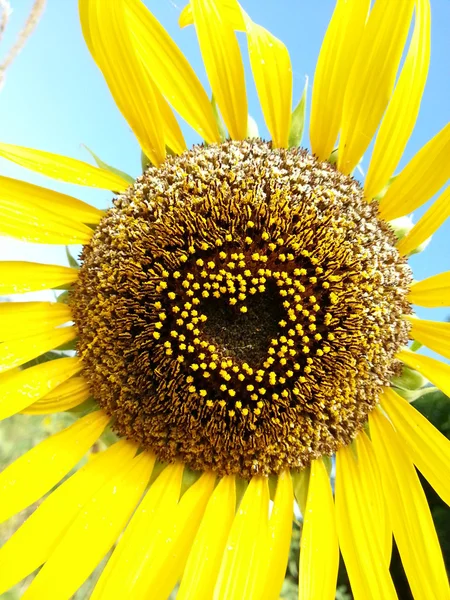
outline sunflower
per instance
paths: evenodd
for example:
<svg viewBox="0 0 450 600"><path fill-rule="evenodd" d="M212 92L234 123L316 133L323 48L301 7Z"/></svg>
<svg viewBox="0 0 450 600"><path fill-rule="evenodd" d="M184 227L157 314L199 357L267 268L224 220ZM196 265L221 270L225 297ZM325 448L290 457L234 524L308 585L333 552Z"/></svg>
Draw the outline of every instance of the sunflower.
<svg viewBox="0 0 450 600"><path fill-rule="evenodd" d="M334 599L340 551L356 600L397 598L389 570L394 536L414 599L449 598L448 584L442 554L416 467L445 501L450 499L449 442L399 394L395 384L410 369L450 395L450 365L406 348L411 338L450 359L449 325L414 317L412 305L431 307L449 305L450 271L414 283L407 257L436 231L450 212L450 187L405 235L396 234L392 222L421 206L445 186L449 176L450 125L439 131L394 179L395 171L416 120L428 70L430 50L430 8L428 0L389 1L339 0L325 35L314 76L310 129L311 152L299 148L305 97L292 112L292 74L288 50L274 35L254 22L235 0L192 0L181 14L180 25L194 24L213 97L212 103L186 59L161 25L139 0L78 0L84 39L118 106L137 138L149 165L135 182L117 171L38 150L0 143L0 156L55 179L115 191L113 206L104 213L76 198L1 176L0 232L30 242L83 246L80 268L6 261L0 263L0 294L7 295L40 290L61 290L57 302L8 302L0 305L0 417L70 411L79 416L72 425L40 443L0 473L0 522L45 498L0 550L0 594L39 568L23 597L27 600L69 599L112 550L90 598L166 599L176 587L178 599L278 599L286 568L296 499L303 514L299 576L300 599ZM244 68L236 31L245 32L252 74L271 141L250 136ZM374 148L363 186L351 174L374 137ZM205 142L187 149L173 108ZM76 348L76 355L59 352L53 360L40 360L48 351Z"/></svg>

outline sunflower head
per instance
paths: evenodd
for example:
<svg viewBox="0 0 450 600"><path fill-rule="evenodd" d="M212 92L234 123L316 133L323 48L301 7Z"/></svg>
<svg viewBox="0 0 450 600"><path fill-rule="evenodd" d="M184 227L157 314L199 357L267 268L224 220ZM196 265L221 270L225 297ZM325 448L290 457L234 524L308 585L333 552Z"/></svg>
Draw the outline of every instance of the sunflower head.
<svg viewBox="0 0 450 600"><path fill-rule="evenodd" d="M449 598L445 566L416 467L445 501L450 502L449 442L403 397L408 381L430 381L450 396L450 366L406 347L409 337L450 359L450 325L413 317L412 306L441 307L450 298L450 272L414 283L407 259L450 214L450 188L445 189L416 225L401 233L395 220L417 210L445 185L450 175L450 124L446 126L394 177L420 108L430 55L430 0L338 0L319 55L312 88L309 150L300 148L308 86L294 110L291 58L285 45L252 19L236 0L191 0L180 16L182 26L194 24L210 89L206 89L168 33L140 0L79 0L81 25L88 48L150 165L136 180L96 159L98 167L47 152L0 143L0 156L63 181L115 191L112 207L103 212L71 196L0 176L0 232L31 242L83 245L80 268L0 261L0 294L69 289L54 302L0 303L0 419L22 412L38 414L75 410L80 417L65 430L43 441L0 473L0 522L45 498L0 550L0 594L39 569L23 600L65 600L72 596L114 546L90 600L118 598L165 600L176 590L177 600L278 600L285 576L296 500L302 515L298 588L301 600L334 600L341 552L355 600L397 598L390 570L393 534L414 598ZM243 33L269 142L249 134L247 85L237 30ZM363 184L351 176L369 147L372 153ZM188 149L178 116L198 134ZM75 470L94 444L96 456ZM57 360L46 361L49 351L57 349ZM429 394L428 386L413 393ZM414 371L406 378L405 365Z"/></svg>
<svg viewBox="0 0 450 600"><path fill-rule="evenodd" d="M349 443L367 420L368 413L376 404L380 389L397 370L396 352L407 342L409 325L401 316L410 311L406 296L411 279L409 268L395 247L396 238L387 225L376 217L376 207L365 202L359 183L301 149L274 149L270 144L257 140L196 147L180 156L168 158L159 168L149 168L126 193L118 197L82 253L83 264L70 302L79 334L79 353L94 396L114 420L115 431L156 453L162 461L182 460L193 469L250 477L255 474L276 474L287 468L299 469Z"/></svg>

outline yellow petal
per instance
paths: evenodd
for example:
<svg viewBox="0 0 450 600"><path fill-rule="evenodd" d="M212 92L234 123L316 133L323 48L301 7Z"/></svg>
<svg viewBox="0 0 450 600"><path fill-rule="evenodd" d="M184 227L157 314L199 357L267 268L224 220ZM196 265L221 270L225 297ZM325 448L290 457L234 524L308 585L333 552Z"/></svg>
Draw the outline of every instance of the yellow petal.
<svg viewBox="0 0 450 600"><path fill-rule="evenodd" d="M81 361L76 357L69 357L46 362L18 372L10 372L0 375L0 419L4 419L17 413L38 400L62 383L81 370L82 366Z"/></svg>
<svg viewBox="0 0 450 600"><path fill-rule="evenodd" d="M11 261L0 261L0 295L15 294L54 288L74 282L77 279L78 271L68 267L35 263L31 262Z"/></svg>
<svg viewBox="0 0 450 600"><path fill-rule="evenodd" d="M373 600L386 599L398 600L389 571L389 565L383 555L383 551L377 531L378 523L374 522L373 517L367 509L372 499L368 496L369 486L365 485L364 476L361 466L354 457L351 447L341 447L336 454L336 518L339 543L349 577L355 600Z"/></svg>
<svg viewBox="0 0 450 600"><path fill-rule="evenodd" d="M94 231L84 224L74 221L68 217L55 214L29 202L22 202L15 200L0 199L0 235L9 236L25 242L66 245L73 244L88 244Z"/></svg>
<svg viewBox="0 0 450 600"><path fill-rule="evenodd" d="M52 553L68 527L85 504L107 480L112 478L116 472L132 459L137 448L123 439L103 452L94 455L92 459L67 480L55 489L38 507L4 545L0 550L0 595L42 565Z"/></svg>
<svg viewBox="0 0 450 600"><path fill-rule="evenodd" d="M246 31L245 25L240 7L236 0L220 0L221 8L224 17L233 27L235 31ZM187 4L181 12L180 14L178 23L181 28L183 28L194 23L191 4Z"/></svg>
<svg viewBox="0 0 450 600"><path fill-rule="evenodd" d="M78 462L92 445L99 438L110 419L101 411L97 411L82 418L66 429L46 439L3 470L0 476L0 493L2 500L0 504L0 522L4 521L39 499L61 480Z"/></svg>
<svg viewBox="0 0 450 600"><path fill-rule="evenodd" d="M427 77L430 57L430 36L431 30L430 5L429 0L417 0L416 7L415 25L407 55L401 73L378 132L364 186L367 199L372 199L380 193L392 175L400 160L406 145L415 125Z"/></svg>
<svg viewBox="0 0 450 600"><path fill-rule="evenodd" d="M370 5L370 0L338 0L322 44L315 72L312 94L310 133L311 147L314 154L321 160L327 160L333 150L340 128L344 95L354 58L363 33L366 20Z"/></svg>
<svg viewBox="0 0 450 600"><path fill-rule="evenodd" d="M431 308L433 307L450 306L450 270L436 275L415 283L411 287L408 298L410 302L417 305Z"/></svg>
<svg viewBox="0 0 450 600"><path fill-rule="evenodd" d="M351 173L369 145L387 105L393 89L399 64L409 28L415 0L404 0L399 3L394 3L389 0L377 0L371 11L350 72L343 103L341 129L337 164L340 171L346 174Z"/></svg>
<svg viewBox="0 0 450 600"><path fill-rule="evenodd" d="M411 337L443 356L450 359L450 323L444 322L436 322L424 320L415 317L411 317L405 317L412 325L410 333Z"/></svg>
<svg viewBox="0 0 450 600"><path fill-rule="evenodd" d="M23 337L27 336L34 333L64 324L72 319L70 308L62 303L38 302L6 302L0 304L0 341Z"/></svg>
<svg viewBox="0 0 450 600"><path fill-rule="evenodd" d="M299 597L303 600L314 600L319 598L323 600L335 600L336 588L339 559L339 551L335 518L335 509L329 477L322 460L318 459L311 463L309 483L300 547L299 588Z"/></svg>
<svg viewBox="0 0 450 600"><path fill-rule="evenodd" d="M383 478L383 486L395 538L405 572L414 598L449 598L449 591L447 577L438 540L426 498L414 467L412 463L405 453L400 438L389 422L379 410L374 410L369 416L370 432L375 452Z"/></svg>
<svg viewBox="0 0 450 600"><path fill-rule="evenodd" d="M295 498L299 506L301 513L305 515L307 497L309 485L310 474L310 470L309 466L302 469L298 472L293 472L292 474L294 489Z"/></svg>
<svg viewBox="0 0 450 600"><path fill-rule="evenodd" d="M164 126L164 134L165 144L173 153L178 155L183 153L187 148L180 126L170 106L154 83L154 90L155 98ZM144 68L146 68L147 75L151 80L151 72L144 64Z"/></svg>
<svg viewBox="0 0 450 600"><path fill-rule="evenodd" d="M176 508L181 489L183 466L180 462L166 467L151 486L134 514L101 575L90 600L104 600L112 597L137 599L136 591L142 571L141 563L147 556L151 557L155 556L154 550L160 537L167 533L168 528L173 522L173 513Z"/></svg>
<svg viewBox="0 0 450 600"><path fill-rule="evenodd" d="M220 142L220 138L209 99L197 76L187 60L167 32L147 8L138 0L127 0L126 15L138 55L162 94L184 120L209 143Z"/></svg>
<svg viewBox="0 0 450 600"><path fill-rule="evenodd" d="M193 597L197 600L211 600L222 556L232 523L235 515L236 491L234 476L226 476L221 478L208 503L207 507L191 549L178 593L177 600L189 600Z"/></svg>
<svg viewBox="0 0 450 600"><path fill-rule="evenodd" d="M287 148L291 121L292 101L292 71L290 57L286 46L266 29L256 24L244 13L248 42L250 62L262 110L267 127L271 135L274 147Z"/></svg>
<svg viewBox="0 0 450 600"><path fill-rule="evenodd" d="M159 537L151 556L147 555L141 566L141 573L138 584L134 592L137 598L145 599L150 597L154 600L166 600L182 574L193 541L203 516L208 501L213 490L216 477L213 473L204 473L185 493L182 497L172 516L172 523L168 524L165 535Z"/></svg>
<svg viewBox="0 0 450 600"><path fill-rule="evenodd" d="M398 242L397 247L398 251L402 254L407 255L417 248L439 229L444 222L450 215L450 187L448 187L432 205L407 234L407 235Z"/></svg>
<svg viewBox="0 0 450 600"><path fill-rule="evenodd" d="M285 471L278 475L277 487L269 521L268 542L267 550L263 555L259 569L260 587L264 600L278 600L286 572L286 568L288 561L292 530L294 494L291 476L289 472Z"/></svg>
<svg viewBox="0 0 450 600"><path fill-rule="evenodd" d="M450 365L429 357L404 349L397 353L396 357L412 368L416 370L440 389L445 395L450 396Z"/></svg>
<svg viewBox="0 0 450 600"><path fill-rule="evenodd" d="M30 203L36 205L45 210L63 216L70 215L70 219L80 223L97 224L101 219L103 215L102 211L78 199L49 189L11 178L0 176L0 195L3 201L8 201L15 202L19 204L26 204Z"/></svg>
<svg viewBox="0 0 450 600"><path fill-rule="evenodd" d="M21 411L24 414L48 414L66 411L79 405L88 400L91 395L88 384L83 377L72 377L71 379L63 383L57 387L51 392L47 394L41 399Z"/></svg>
<svg viewBox="0 0 450 600"><path fill-rule="evenodd" d="M37 334L4 342L0 344L0 373L4 372L21 365L31 360L72 340L76 337L76 331L74 327L62 327L64 328L49 329Z"/></svg>
<svg viewBox="0 0 450 600"><path fill-rule="evenodd" d="M358 459L358 468L361 475L361 483L365 488L365 496L368 501L366 508L369 517L375 525L375 532L379 542L385 564L389 565L391 560L392 546L392 530L382 486L382 480L375 454L371 442L365 433L361 432L355 439L355 447Z"/></svg>
<svg viewBox="0 0 450 600"><path fill-rule="evenodd" d="M213 0L192 0L191 2L198 39L205 67L214 97L219 107L225 123L232 139L241 140L245 138L247 133L247 118L248 114L244 70L240 49L232 26L223 16L220 2Z"/></svg>
<svg viewBox="0 0 450 600"><path fill-rule="evenodd" d="M450 176L450 162L448 158L450 151L450 124L448 124L418 152L395 179L380 202L379 209L380 218L388 221L407 214L415 210L432 197L446 183Z"/></svg>
<svg viewBox="0 0 450 600"><path fill-rule="evenodd" d="M125 15L125 0L79 0L80 20L84 37L93 57L101 71L117 106L136 136L143 151L153 164L158 165L165 159L165 144L163 123L155 94L155 86L147 74L133 46Z"/></svg>
<svg viewBox="0 0 450 600"><path fill-rule="evenodd" d="M229 534L214 592L214 600L242 600L242 598L259 598L260 586L261 582L258 577L260 563L263 559L267 547L269 503L270 499L267 479L262 477L253 477L248 486L243 497Z"/></svg>
<svg viewBox="0 0 450 600"><path fill-rule="evenodd" d="M107 170L99 168L75 159L39 150L12 145L0 143L0 156L18 164L23 167L35 171L51 178L79 185L111 190L122 191L129 187L129 183L118 175L114 174Z"/></svg>
<svg viewBox="0 0 450 600"><path fill-rule="evenodd" d="M23 600L56 600L69 599L91 573L113 545L128 521L148 483L154 463L154 456L144 451L116 472L88 501L67 530L49 558L23 596Z"/></svg>
<svg viewBox="0 0 450 600"><path fill-rule="evenodd" d="M385 388L380 400L383 408L388 415L400 437L410 458L435 490L446 503L450 505L450 441L443 435L423 416L408 402L389 388Z"/></svg>

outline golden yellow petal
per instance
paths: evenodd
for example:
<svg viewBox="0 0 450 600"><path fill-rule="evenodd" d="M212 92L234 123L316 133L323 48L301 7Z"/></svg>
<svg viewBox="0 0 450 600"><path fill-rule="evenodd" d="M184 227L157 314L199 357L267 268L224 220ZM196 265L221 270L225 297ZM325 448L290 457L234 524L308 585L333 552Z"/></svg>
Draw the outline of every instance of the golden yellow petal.
<svg viewBox="0 0 450 600"><path fill-rule="evenodd" d="M170 106L155 84L154 87L155 98L164 124L164 137L166 146L173 153L178 155L183 153L187 148L180 126ZM147 76L151 79L151 73L148 67L144 63L144 68L146 68Z"/></svg>
<svg viewBox="0 0 450 600"><path fill-rule="evenodd" d="M71 220L81 223L97 224L101 219L104 213L93 206L73 197L42 187L26 182L3 176L0 176L0 195L3 201L8 201L20 203L29 203L37 206L47 211L63 216L70 215Z"/></svg>
<svg viewBox="0 0 450 600"><path fill-rule="evenodd" d="M197 35L205 67L214 97L220 109L223 118L232 139L241 140L247 136L247 121L248 113L244 69L239 46L232 26L223 15L221 4L215 0L192 0L191 3Z"/></svg>
<svg viewBox="0 0 450 600"><path fill-rule="evenodd" d="M207 600L211 598L220 566L222 556L232 523L235 515L236 497L235 480L234 476L226 476L221 478L209 501L189 555L176 600L189 600L193 597L197 600Z"/></svg>
<svg viewBox="0 0 450 600"><path fill-rule="evenodd" d="M403 0L399 3L388 0L377 0L373 6L355 56L345 92L342 110L341 130L337 163L339 170L346 174L351 173L363 155L378 127L391 95L394 85L398 68L410 25L415 0Z"/></svg>
<svg viewBox="0 0 450 600"><path fill-rule="evenodd" d="M220 142L219 134L209 98L194 71L183 54L167 32L147 8L138 0L127 0L126 15L137 52L142 62L161 93L186 122L209 143Z"/></svg>
<svg viewBox="0 0 450 600"><path fill-rule="evenodd" d="M244 13L244 17L247 34L250 62L262 110L267 127L271 135L274 147L287 148L291 121L292 101L292 70L289 52L284 44L264 28L256 24Z"/></svg>
<svg viewBox="0 0 450 600"><path fill-rule="evenodd" d="M421 306L428 307L435 307L450 306L450 270L433 276L421 281L414 283L411 287L408 298L411 303Z"/></svg>
<svg viewBox="0 0 450 600"><path fill-rule="evenodd" d="M446 322L436 322L420 319L415 317L407 316L406 319L410 322L412 326L410 334L416 340L445 357L450 359L450 323Z"/></svg>
<svg viewBox="0 0 450 600"><path fill-rule="evenodd" d="M68 217L55 214L29 202L22 202L0 199L0 235L7 236L23 241L37 243L66 245L75 244L88 244L93 234L93 230L84 224L74 221Z"/></svg>
<svg viewBox="0 0 450 600"><path fill-rule="evenodd" d="M421 149L406 166L389 187L385 195L381 200L379 206L379 217L387 221L407 214L417 209L434 195L448 180L450 176L450 163L448 159L450 152L450 124L448 124Z"/></svg>
<svg viewBox="0 0 450 600"><path fill-rule="evenodd" d="M23 167L37 172L54 179L78 185L93 187L110 190L123 191L129 187L129 183L119 176L105 169L99 168L79 160L39 150L12 145L0 143L0 156L18 164Z"/></svg>
<svg viewBox="0 0 450 600"><path fill-rule="evenodd" d="M23 338L47 329L51 329L72 320L71 312L69 307L62 303L52 302L5 302L0 304L0 341L4 341L17 338Z"/></svg>
<svg viewBox="0 0 450 600"><path fill-rule="evenodd" d="M368 494L370 487L365 484L365 475L362 471L361 466L353 454L350 446L340 448L336 454L336 480L335 484L336 506L336 518L339 543L349 577L355 600L369 600L388 599L397 600L397 595L389 571L389 564L386 560L377 530L379 524L374 521L374 514L367 511L367 507L372 501Z"/></svg>
<svg viewBox="0 0 450 600"><path fill-rule="evenodd" d="M450 506L450 441L438 430L407 401L390 388L385 388L380 400L382 406L388 415L406 448L407 453L417 467L444 501Z"/></svg>
<svg viewBox="0 0 450 600"><path fill-rule="evenodd" d="M53 491L37 508L0 549L0 595L41 566L51 555L66 530L86 503L108 479L112 478L118 469L122 468L123 464L131 460L137 448L125 440L121 440L103 452L98 453L73 475Z"/></svg>
<svg viewBox="0 0 450 600"><path fill-rule="evenodd" d="M81 361L76 357L68 357L46 362L21 371L8 372L0 375L0 420L17 413L41 398L82 369Z"/></svg>
<svg viewBox="0 0 450 600"><path fill-rule="evenodd" d="M412 368L418 371L426 378L439 388L445 394L450 396L450 365L429 357L404 349L397 353L396 357Z"/></svg>
<svg viewBox="0 0 450 600"><path fill-rule="evenodd" d="M23 600L54 600L69 599L92 572L114 544L136 507L148 483L155 459L144 451L123 466L91 497L68 528L46 562L24 594Z"/></svg>
<svg viewBox="0 0 450 600"><path fill-rule="evenodd" d="M153 483L141 502L116 547L101 575L90 600L104 600L117 594L118 597L137 597L136 590L142 570L141 562L145 561L146 557L155 557L154 549L157 545L160 538L166 534L173 521L172 515L176 509L181 489L183 466L180 462L166 467Z"/></svg>
<svg viewBox="0 0 450 600"><path fill-rule="evenodd" d="M74 327L63 327L61 328L54 328L45 330L37 334L21 338L17 338L4 342L0 344L0 374L23 364L76 338L76 331Z"/></svg>
<svg viewBox="0 0 450 600"><path fill-rule="evenodd" d="M0 492L2 500L0 504L0 522L4 521L33 503L44 495L58 483L79 461L100 436L109 421L109 417L101 411L96 411L78 420L74 424L62 431L44 440L3 470L0 474Z"/></svg>
<svg viewBox="0 0 450 600"><path fill-rule="evenodd" d="M401 73L377 135L369 167L364 184L365 194L368 200L378 195L388 182L400 160L406 145L415 125L427 77L430 57L430 41L431 25L430 4L429 0L417 0L416 5L415 25L407 55Z"/></svg>
<svg viewBox="0 0 450 600"><path fill-rule="evenodd" d="M264 558L268 540L268 515L270 498L267 479L262 477L253 477L245 492L232 525L223 556L214 592L214 600L242 600L242 598L252 598L259 599L261 591L260 587L262 582L258 576L260 563Z"/></svg>
<svg viewBox="0 0 450 600"><path fill-rule="evenodd" d="M162 164L166 154L164 128L155 92L155 86L144 68L133 46L132 35L125 17L125 0L79 0L80 20L84 37L94 59L101 71L117 106L133 131L145 155L156 165Z"/></svg>
<svg viewBox="0 0 450 600"><path fill-rule="evenodd" d="M385 564L389 565L391 560L392 546L392 529L384 495L382 484L382 477L372 445L367 435L362 431L356 438L354 442L358 460L358 468L361 475L361 483L365 489L365 497L369 500L366 509L368 514L375 525L375 533L378 539L382 554Z"/></svg>
<svg viewBox="0 0 450 600"><path fill-rule="evenodd" d="M417 248L439 229L444 222L450 215L450 185L432 205L408 233L407 235L398 242L397 247L398 251L403 255L407 255Z"/></svg>
<svg viewBox="0 0 450 600"><path fill-rule="evenodd" d="M329 477L322 459L312 461L311 466L307 498L300 544L299 589L299 597L303 600L314 600L318 598L325 600L334 600L336 592L337 575L339 562L339 548L336 530L335 509Z"/></svg>
<svg viewBox="0 0 450 600"><path fill-rule="evenodd" d="M0 261L0 295L4 295L22 293L56 288L76 281L78 275L78 271L72 268L61 266L18 261Z"/></svg>
<svg viewBox="0 0 450 600"><path fill-rule="evenodd" d="M213 473L203 473L199 479L185 492L172 515L171 522L166 524L165 534L158 537L152 556L147 555L141 565L141 574L137 585L134 591L137 597L146 598L150 597L154 600L166 600L177 582L181 576L187 560L190 549L203 516L207 503L213 490L216 477Z"/></svg>
<svg viewBox="0 0 450 600"><path fill-rule="evenodd" d="M262 597L266 600L278 600L286 572L286 568L288 561L292 530L294 497L292 479L289 471L284 471L278 475L277 487L269 521L268 542L267 550L264 554L259 568L260 588L262 592Z"/></svg>
<svg viewBox="0 0 450 600"><path fill-rule="evenodd" d="M66 411L86 402L91 395L89 387L83 377L72 377L71 379L58 386L52 391L20 412L24 414L48 414Z"/></svg>
<svg viewBox="0 0 450 600"><path fill-rule="evenodd" d="M236 0L219 0L221 5L221 9L225 19L232 25L235 31L246 31L246 29L241 10ZM191 4L187 4L181 12L178 21L180 27L183 28L194 23Z"/></svg>
<svg viewBox="0 0 450 600"><path fill-rule="evenodd" d="M374 410L369 416L370 433L378 464L383 477L383 488L396 542L407 578L414 598L449 598L449 587L441 551L427 501L413 464L404 451L401 439L385 416L378 410Z"/></svg>
<svg viewBox="0 0 450 600"><path fill-rule="evenodd" d="M310 137L312 152L321 160L327 160L333 150L340 128L344 96L349 76L356 52L362 36L370 5L370 0L338 0L322 44L314 76L312 95L310 130Z"/></svg>

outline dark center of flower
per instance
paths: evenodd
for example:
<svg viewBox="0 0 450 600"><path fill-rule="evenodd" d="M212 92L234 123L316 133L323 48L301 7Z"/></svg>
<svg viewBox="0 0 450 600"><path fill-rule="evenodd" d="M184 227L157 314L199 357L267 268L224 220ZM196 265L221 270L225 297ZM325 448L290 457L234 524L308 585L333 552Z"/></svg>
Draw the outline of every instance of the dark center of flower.
<svg viewBox="0 0 450 600"><path fill-rule="evenodd" d="M71 299L85 375L99 404L113 417L116 432L155 452L161 460L181 460L194 469L238 474L246 478L256 473L273 474L287 468L302 468L319 455L330 454L350 441L363 426L383 386L398 368L393 355L408 340L408 326L401 316L410 309L405 297L410 283L410 270L395 248L395 237L386 225L377 219L375 206L367 204L358 183L300 149L277 150L258 140L194 148L180 157L169 158L159 169L150 168L116 203L101 222L89 246L84 247L79 280Z"/></svg>

